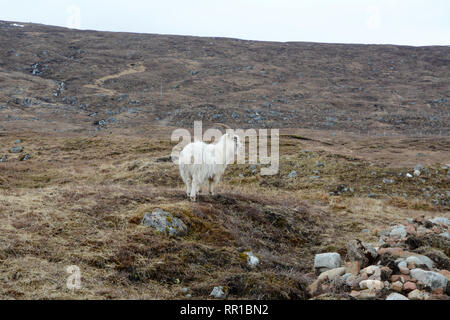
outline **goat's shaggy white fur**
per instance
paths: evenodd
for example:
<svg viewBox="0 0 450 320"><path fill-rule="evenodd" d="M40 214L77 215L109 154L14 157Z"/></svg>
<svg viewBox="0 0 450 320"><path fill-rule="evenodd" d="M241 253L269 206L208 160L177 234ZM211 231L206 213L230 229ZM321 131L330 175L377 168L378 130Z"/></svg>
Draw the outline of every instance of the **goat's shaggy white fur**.
<svg viewBox="0 0 450 320"><path fill-rule="evenodd" d="M225 133L216 144L208 144L198 141L191 143L185 146L179 155L179 166L180 174L186 186L186 192L192 201L196 201L196 196L202 186L206 184L211 195L215 195L214 190L225 170L228 164L234 162L234 156L238 151L241 145L237 135L230 133Z"/></svg>

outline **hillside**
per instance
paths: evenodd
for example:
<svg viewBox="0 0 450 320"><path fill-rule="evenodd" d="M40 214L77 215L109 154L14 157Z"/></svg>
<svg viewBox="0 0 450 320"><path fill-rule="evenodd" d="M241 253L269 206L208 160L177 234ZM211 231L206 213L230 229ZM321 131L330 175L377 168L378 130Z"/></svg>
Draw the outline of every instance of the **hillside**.
<svg viewBox="0 0 450 320"><path fill-rule="evenodd" d="M0 22L0 103L12 109L0 110L1 114L14 126L19 121L36 121L32 126L71 131L95 130L96 124L104 123L111 127L130 128L151 124L191 127L194 119L212 122L223 122L236 127L262 127L319 129L360 133L381 132L400 134L449 134L450 47L417 47L378 45L350 45L307 43L283 43L248 41L234 39L81 31L43 25ZM64 130L57 126L62 123L66 124Z"/></svg>
<svg viewBox="0 0 450 320"><path fill-rule="evenodd" d="M265 42L230 39L84 31L34 24L0 21L0 299L208 299L213 288L221 285L230 299L384 299L394 291L415 299L449 299L450 286L433 287L410 275L417 266L450 280L449 236L450 200L450 151L449 128L450 48ZM197 202L188 201L177 167L166 158L175 144L169 138L176 127L191 128L195 120L241 128L280 128L280 172L272 176L260 176L260 165L230 165L215 197L202 194ZM142 224L143 218L160 208L171 215L167 223L177 218L185 224L187 232L173 236ZM328 274L322 278L314 267L315 254L338 252L348 278ZM81 290L67 289L67 267L76 264L81 271ZM355 257L355 239L376 251L376 258ZM374 293L360 287L360 282L368 279L383 280L383 289ZM260 261L255 267L249 264L247 254L250 250ZM363 269L370 264L383 275ZM405 263L411 255L416 263ZM402 262L408 270L396 266Z"/></svg>

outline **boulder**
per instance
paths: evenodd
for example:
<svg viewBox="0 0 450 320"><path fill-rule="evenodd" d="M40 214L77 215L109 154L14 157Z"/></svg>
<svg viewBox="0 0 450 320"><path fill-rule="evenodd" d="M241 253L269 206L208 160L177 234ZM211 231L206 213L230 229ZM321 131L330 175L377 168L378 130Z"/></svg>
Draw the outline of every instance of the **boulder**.
<svg viewBox="0 0 450 320"><path fill-rule="evenodd" d="M333 252L332 253L328 253L316 254L314 260L314 269L316 274L319 274L325 271L341 267L341 257L339 253Z"/></svg>
<svg viewBox="0 0 450 320"><path fill-rule="evenodd" d="M187 232L187 226L179 219L173 216L169 213L159 208L158 208L151 213L145 213L141 223L145 226L152 227L161 232L166 234L175 236L178 235L185 235Z"/></svg>
<svg viewBox="0 0 450 320"><path fill-rule="evenodd" d="M415 255L407 257L405 261L408 265L411 264L415 265L417 267L421 267L419 268L425 267L430 270L432 270L434 266L434 262L429 258L427 256L421 255Z"/></svg>
<svg viewBox="0 0 450 320"><path fill-rule="evenodd" d="M402 292L403 288L403 283L400 281L396 281L392 283L390 287L393 290L398 292Z"/></svg>
<svg viewBox="0 0 450 320"><path fill-rule="evenodd" d="M403 291L408 292L412 291L417 289L416 284L410 281L408 281L403 284Z"/></svg>
<svg viewBox="0 0 450 320"><path fill-rule="evenodd" d="M368 289L376 292L381 290L384 288L384 284L382 281L376 280L364 280L359 283L361 289Z"/></svg>
<svg viewBox="0 0 450 320"><path fill-rule="evenodd" d="M323 281L327 279L330 281L334 280L335 278L345 274L346 272L346 268L344 267L339 267L341 268L337 268L326 271L321 273L318 278L319 281Z"/></svg>
<svg viewBox="0 0 450 320"><path fill-rule="evenodd" d="M433 290L439 288L440 288L445 291L447 286L448 281L445 276L439 273L431 271L426 271L419 268L415 268L410 271L412 277L423 283L427 286L431 288Z"/></svg>

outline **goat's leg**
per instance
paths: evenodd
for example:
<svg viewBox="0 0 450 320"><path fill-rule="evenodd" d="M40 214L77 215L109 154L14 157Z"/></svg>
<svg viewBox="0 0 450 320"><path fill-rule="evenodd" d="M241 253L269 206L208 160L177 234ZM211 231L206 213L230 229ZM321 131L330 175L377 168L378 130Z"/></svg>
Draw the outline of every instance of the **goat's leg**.
<svg viewBox="0 0 450 320"><path fill-rule="evenodd" d="M192 185L190 195L190 200L192 201L196 201L196 195L199 189L199 185L195 180L194 178L192 181Z"/></svg>
<svg viewBox="0 0 450 320"><path fill-rule="evenodd" d="M212 180L210 182L210 187L209 191L212 196L216 195L216 191L215 190L218 183L219 183L220 177L216 176L214 176Z"/></svg>
<svg viewBox="0 0 450 320"><path fill-rule="evenodd" d="M208 191L210 195L214 195L214 179L210 178L207 183L208 183Z"/></svg>
<svg viewBox="0 0 450 320"><path fill-rule="evenodd" d="M188 177L185 182L186 186L186 193L188 197L190 196L192 185L192 178Z"/></svg>

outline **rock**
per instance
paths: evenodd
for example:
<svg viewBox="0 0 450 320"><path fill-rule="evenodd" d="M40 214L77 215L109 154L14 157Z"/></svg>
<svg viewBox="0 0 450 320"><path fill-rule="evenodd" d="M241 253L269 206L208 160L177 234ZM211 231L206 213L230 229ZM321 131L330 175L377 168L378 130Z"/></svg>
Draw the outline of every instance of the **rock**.
<svg viewBox="0 0 450 320"><path fill-rule="evenodd" d="M30 154L26 154L22 156L21 156L19 160L22 161L26 161L30 159L31 159L31 158Z"/></svg>
<svg viewBox="0 0 450 320"><path fill-rule="evenodd" d="M297 172L295 170L291 171L288 175L288 178L292 178L297 176Z"/></svg>
<svg viewBox="0 0 450 320"><path fill-rule="evenodd" d="M23 147L22 146L18 146L16 147L12 147L10 150L11 153L19 153L23 151Z"/></svg>
<svg viewBox="0 0 450 320"><path fill-rule="evenodd" d="M410 271L407 267L405 268L399 268L400 272L401 273L407 275L411 274L410 273Z"/></svg>
<svg viewBox="0 0 450 320"><path fill-rule="evenodd" d="M446 227L450 226L450 219L443 217L436 217L432 219L430 219L428 220L434 224L441 225L445 225Z"/></svg>
<svg viewBox="0 0 450 320"><path fill-rule="evenodd" d="M403 290L403 283L400 281L396 281L392 283L391 284L390 288L395 291L400 292Z"/></svg>
<svg viewBox="0 0 450 320"><path fill-rule="evenodd" d="M358 277L355 275L351 274L350 276L346 276L345 281L346 285L350 287L356 287L355 282L355 281ZM358 285L359 287L359 282Z"/></svg>
<svg viewBox="0 0 450 320"><path fill-rule="evenodd" d="M382 281L376 280L364 280L359 283L361 289L368 289L372 291L379 291L383 289L384 288L384 284Z"/></svg>
<svg viewBox="0 0 450 320"><path fill-rule="evenodd" d="M339 253L332 252L334 253L328 253L316 254L314 260L314 269L317 275L325 271L341 267L341 257Z"/></svg>
<svg viewBox="0 0 450 320"><path fill-rule="evenodd" d="M351 276L352 276L352 273L345 273L345 274L341 276L341 278L346 284L347 279Z"/></svg>
<svg viewBox="0 0 450 320"><path fill-rule="evenodd" d="M401 281L403 283L407 281L410 281L411 279L412 278L408 275L399 275L395 274L397 275L393 275L391 276L391 280L392 282Z"/></svg>
<svg viewBox="0 0 450 320"><path fill-rule="evenodd" d="M319 161L316 162L317 167L323 167L324 165L325 164Z"/></svg>
<svg viewBox="0 0 450 320"><path fill-rule="evenodd" d="M384 266L380 268L380 279L383 281L388 281L390 278L393 272L389 267L385 266Z"/></svg>
<svg viewBox="0 0 450 320"><path fill-rule="evenodd" d="M381 255L388 253L395 257L403 257L407 256L407 255L402 248L396 247L392 247L388 248L382 248L378 249L378 254Z"/></svg>
<svg viewBox="0 0 450 320"><path fill-rule="evenodd" d="M311 296L316 296L319 292L320 281L318 280L316 280L310 284L307 289L308 291Z"/></svg>
<svg viewBox="0 0 450 320"><path fill-rule="evenodd" d="M406 258L405 262L408 264L412 264L416 266L417 267L425 267L430 270L432 270L434 266L434 262L429 258L427 256L421 255L414 255Z"/></svg>
<svg viewBox="0 0 450 320"><path fill-rule="evenodd" d="M405 238L407 236L407 232L405 227L403 226L397 226L393 228L390 233L390 237L395 238Z"/></svg>
<svg viewBox="0 0 450 320"><path fill-rule="evenodd" d="M445 291L441 288L437 288L433 290L432 294L438 295L442 295L444 292Z"/></svg>
<svg viewBox="0 0 450 320"><path fill-rule="evenodd" d="M408 234L410 234L415 235L416 233L416 229L414 225L412 224L408 224L406 228L407 235Z"/></svg>
<svg viewBox="0 0 450 320"><path fill-rule="evenodd" d="M407 264L408 266L407 262L402 259L397 265L399 269L403 268L407 268Z"/></svg>
<svg viewBox="0 0 450 320"><path fill-rule="evenodd" d="M408 294L408 298L411 300L424 300L426 297L425 293L417 289L415 289Z"/></svg>
<svg viewBox="0 0 450 320"><path fill-rule="evenodd" d="M361 299L375 299L377 294L377 292L373 290L367 289L360 291L359 294L358 298Z"/></svg>
<svg viewBox="0 0 450 320"><path fill-rule="evenodd" d="M378 254L374 248L370 244L364 243L358 240L352 240L347 243L347 259L351 261L358 261L361 268L365 268L370 264L375 261L378 256Z"/></svg>
<svg viewBox="0 0 450 320"><path fill-rule="evenodd" d="M214 287L210 294L210 296L212 296L216 298L224 298L226 296L226 292L225 292L223 287L221 286L216 286L218 287Z"/></svg>
<svg viewBox="0 0 450 320"><path fill-rule="evenodd" d="M3 155L0 159L0 162L6 162L7 160L7 155Z"/></svg>
<svg viewBox="0 0 450 320"><path fill-rule="evenodd" d="M410 173L406 173L406 177L411 178L413 177Z"/></svg>
<svg viewBox="0 0 450 320"><path fill-rule="evenodd" d="M395 257L393 256L389 253L385 253L383 254L382 254L379 260L379 264L382 266L385 266L392 270L393 275L394 274L398 272L399 270L395 261Z"/></svg>
<svg viewBox="0 0 450 320"><path fill-rule="evenodd" d="M349 274L358 275L360 272L360 266L359 261L351 261L346 263L347 272L351 273Z"/></svg>
<svg viewBox="0 0 450 320"><path fill-rule="evenodd" d="M247 265L252 268L256 267L259 263L260 262L259 258L254 255L252 251L247 251L242 253L247 257Z"/></svg>
<svg viewBox="0 0 450 320"><path fill-rule="evenodd" d="M13 142L16 144L18 144L22 142L22 140L20 139L18 139Z"/></svg>
<svg viewBox="0 0 450 320"><path fill-rule="evenodd" d="M335 278L340 276L346 273L346 268L344 267L340 267L338 268L332 269L321 273L318 278L319 281L323 281L328 279L329 281L333 281Z"/></svg>
<svg viewBox="0 0 450 320"><path fill-rule="evenodd" d="M403 295L402 295L398 293L392 293L386 297L386 300L409 300L408 298Z"/></svg>
<svg viewBox="0 0 450 320"><path fill-rule="evenodd" d="M403 291L409 292L417 289L416 284L410 281L408 281L403 284Z"/></svg>
<svg viewBox="0 0 450 320"><path fill-rule="evenodd" d="M448 281L450 281L450 271L446 270L440 270L440 273L445 276Z"/></svg>
<svg viewBox="0 0 450 320"><path fill-rule="evenodd" d="M179 219L175 217L173 217L170 213L166 212L159 208L158 208L151 213L145 213L145 214L142 220L142 224L146 226L155 228L160 232L165 233L169 235L182 235L186 234L187 230L187 226Z"/></svg>
<svg viewBox="0 0 450 320"><path fill-rule="evenodd" d="M379 266L371 265L373 266L369 266L361 270L361 275L365 274L370 278L368 279L376 280L380 280L381 278L381 270Z"/></svg>
<svg viewBox="0 0 450 320"><path fill-rule="evenodd" d="M445 276L439 273L431 271L425 271L419 268L415 268L415 269L410 270L411 276L419 281L420 281L433 290L437 288L442 288L440 289L446 290L447 285L448 281Z"/></svg>
<svg viewBox="0 0 450 320"><path fill-rule="evenodd" d="M351 287L353 289L359 289L360 287L359 285L361 281L367 280L367 276L363 277L363 276L360 277L353 275L347 277L345 282L347 286Z"/></svg>

